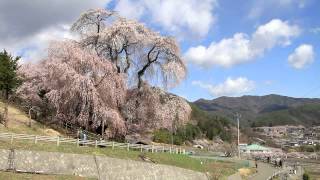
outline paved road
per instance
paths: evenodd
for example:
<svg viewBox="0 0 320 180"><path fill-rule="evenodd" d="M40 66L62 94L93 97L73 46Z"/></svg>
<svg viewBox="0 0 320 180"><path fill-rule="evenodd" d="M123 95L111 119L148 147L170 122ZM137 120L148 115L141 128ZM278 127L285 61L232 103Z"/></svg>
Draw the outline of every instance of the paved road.
<svg viewBox="0 0 320 180"><path fill-rule="evenodd" d="M258 163L258 172L256 174L249 178L249 180L265 180L274 173L280 170L280 169L275 168L268 164L264 163Z"/></svg>

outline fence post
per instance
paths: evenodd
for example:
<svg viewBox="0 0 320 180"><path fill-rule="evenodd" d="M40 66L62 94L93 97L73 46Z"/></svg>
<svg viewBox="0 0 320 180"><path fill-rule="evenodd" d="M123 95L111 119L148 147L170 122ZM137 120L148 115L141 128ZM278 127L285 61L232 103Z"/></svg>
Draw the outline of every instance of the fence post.
<svg viewBox="0 0 320 180"><path fill-rule="evenodd" d="M60 138L61 137L57 136L57 146L59 146L60 142Z"/></svg>
<svg viewBox="0 0 320 180"><path fill-rule="evenodd" d="M97 148L97 143L98 143L96 139L95 141L95 148Z"/></svg>
<svg viewBox="0 0 320 180"><path fill-rule="evenodd" d="M13 144L13 137L14 137L13 133L11 133L11 144Z"/></svg>
<svg viewBox="0 0 320 180"><path fill-rule="evenodd" d="M162 152L165 152L165 148L166 147L162 146Z"/></svg>
<svg viewBox="0 0 320 180"><path fill-rule="evenodd" d="M129 151L130 145L130 143L127 143L127 151Z"/></svg>
<svg viewBox="0 0 320 180"><path fill-rule="evenodd" d="M37 135L35 135L34 140L34 144L37 144Z"/></svg>
<svg viewBox="0 0 320 180"><path fill-rule="evenodd" d="M169 151L170 155L172 152L172 148L170 146Z"/></svg>
<svg viewBox="0 0 320 180"><path fill-rule="evenodd" d="M114 141L112 141L112 149L114 149Z"/></svg>
<svg viewBox="0 0 320 180"><path fill-rule="evenodd" d="M140 144L140 152L142 152L143 151L142 146L142 144Z"/></svg>
<svg viewBox="0 0 320 180"><path fill-rule="evenodd" d="M153 154L154 152L154 145L152 145L152 150L151 148Z"/></svg>
<svg viewBox="0 0 320 180"><path fill-rule="evenodd" d="M79 146L79 138L77 138L77 146Z"/></svg>

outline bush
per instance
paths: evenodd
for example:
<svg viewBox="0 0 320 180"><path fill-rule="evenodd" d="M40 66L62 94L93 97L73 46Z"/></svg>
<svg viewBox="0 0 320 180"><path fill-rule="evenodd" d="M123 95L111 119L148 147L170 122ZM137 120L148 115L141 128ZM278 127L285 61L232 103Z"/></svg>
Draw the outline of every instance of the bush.
<svg viewBox="0 0 320 180"><path fill-rule="evenodd" d="M200 136L201 135L201 131L199 127L196 126L191 124L187 124L186 126L181 127L177 129L175 133L172 134L171 132L166 129L161 129L154 132L154 134L153 141L161 143L164 143L171 144L173 140L173 144L177 145L181 145L182 144L186 141L190 141Z"/></svg>
<svg viewBox="0 0 320 180"><path fill-rule="evenodd" d="M168 130L164 129L161 129L154 132L154 134L153 141L155 142L164 143L171 144L171 135L172 135Z"/></svg>
<svg viewBox="0 0 320 180"><path fill-rule="evenodd" d="M310 180L310 178L308 174L306 173L304 173L303 176L303 180Z"/></svg>
<svg viewBox="0 0 320 180"><path fill-rule="evenodd" d="M300 146L299 150L302 152L314 152L315 151L315 147L311 145L303 145L305 146Z"/></svg>

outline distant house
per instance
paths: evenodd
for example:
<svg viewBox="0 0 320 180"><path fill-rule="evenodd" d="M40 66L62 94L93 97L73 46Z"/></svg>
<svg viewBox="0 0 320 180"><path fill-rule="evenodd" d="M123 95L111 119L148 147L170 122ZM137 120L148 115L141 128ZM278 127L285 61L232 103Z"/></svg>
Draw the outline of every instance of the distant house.
<svg viewBox="0 0 320 180"><path fill-rule="evenodd" d="M248 153L252 154L257 153L270 153L271 151L271 149L257 144L253 144L246 146L246 147L244 151L244 153Z"/></svg>
<svg viewBox="0 0 320 180"><path fill-rule="evenodd" d="M245 153L247 149L248 144L239 144L239 148L241 153Z"/></svg>
<svg viewBox="0 0 320 180"><path fill-rule="evenodd" d="M290 147L296 147L300 146L299 143L300 142L295 141L291 141L288 143Z"/></svg>

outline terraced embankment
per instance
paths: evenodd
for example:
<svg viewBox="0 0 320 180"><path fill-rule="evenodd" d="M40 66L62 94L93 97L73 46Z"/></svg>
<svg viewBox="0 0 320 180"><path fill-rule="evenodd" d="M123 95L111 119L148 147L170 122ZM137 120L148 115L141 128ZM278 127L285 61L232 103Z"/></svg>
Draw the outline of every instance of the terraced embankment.
<svg viewBox="0 0 320 180"><path fill-rule="evenodd" d="M191 179L204 180L208 177L203 173L171 166L128 160L105 157L105 156L86 155L51 152L16 150L0 150L0 170L12 170L20 172L34 173L53 174L75 175L79 176L96 178L102 180L106 179L110 180L115 179L177 179L186 180Z"/></svg>

